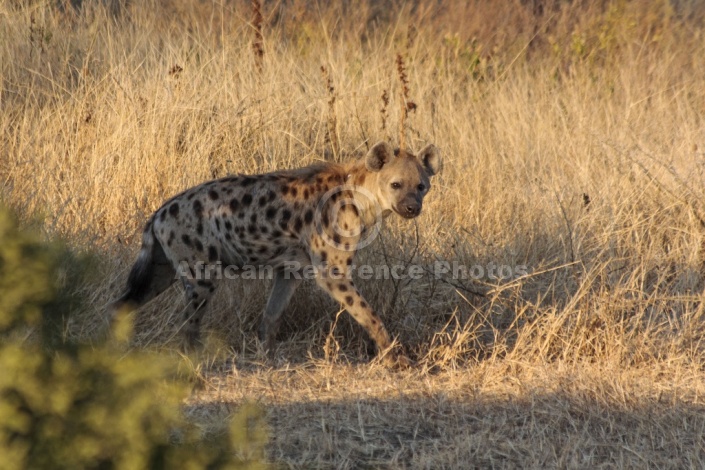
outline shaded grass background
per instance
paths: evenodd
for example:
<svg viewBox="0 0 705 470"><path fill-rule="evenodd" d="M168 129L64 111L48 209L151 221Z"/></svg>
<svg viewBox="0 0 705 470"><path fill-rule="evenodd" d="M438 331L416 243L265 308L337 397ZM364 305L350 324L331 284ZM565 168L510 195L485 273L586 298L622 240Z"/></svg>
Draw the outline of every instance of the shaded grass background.
<svg viewBox="0 0 705 470"><path fill-rule="evenodd" d="M488 2L409 2L366 1L327 6L298 1L263 4L263 65L258 71L250 2L142 1L136 3L82 1L80 7L45 1L0 3L0 198L25 217L43 216L48 237L68 238L77 249L99 253L103 271L91 285L76 286L89 307L71 322L66 334L89 339L105 328L104 305L118 294L137 250L143 222L165 199L187 187L231 173L262 172L320 161L355 158L380 139L399 142L400 93L394 59L402 53L416 109L405 124L406 143L415 150L432 141L442 149L445 161L420 218L412 222L388 219L383 237L358 256L359 263L417 263L429 266L440 260L469 265L527 265L530 275L518 279L440 280L431 275L415 281L360 281L362 291L381 313L387 325L422 363L420 369L396 379L421 405L447 388L446 377L459 389L470 388L481 371L499 382L478 394L502 409L519 399L518 417L543 409L548 421L528 436L505 435L509 443L527 440L530 453L562 431L572 437L558 445L594 448L617 437L599 430L621 419L616 393L604 391L591 378L613 373L623 396L644 393L632 425L620 429L630 453L586 453L583 460L561 460L558 450L541 461L562 465L700 465L705 457L696 439L668 460L656 461L661 452L646 453L637 443L655 443L663 434L646 417L662 391L671 398L667 410L693 420L689 432L702 437L701 407L703 251L703 117L705 109L704 14L699 2ZM281 333L280 367L300 367L313 383L332 377L335 399L352 408L388 374L365 364L369 357L363 333L336 306L310 284L296 293ZM261 281L223 284L206 323L247 374L231 384L215 371L204 376L213 383L195 405L208 422L205 404L236 389L258 397L258 380L273 380L277 372L251 365L258 358L254 332L268 291ZM138 318L135 346L164 346L178 335L180 292L176 289L146 307ZM375 441L362 447L383 452L371 465L452 467L457 460L440 450L428 458L401 452L402 441ZM550 393L533 402L536 371L555 389L567 368L579 386L565 391L567 403L593 401L567 421L560 419L563 395ZM344 467L354 463L343 454L302 457L273 451L273 456L304 466L306 461ZM452 439L468 422L440 418L439 439ZM452 395L458 413L474 414L476 396ZM509 450L495 465L540 462ZM299 403L325 403L315 392L289 405L303 416L311 416ZM416 407L397 415L398 425L419 419ZM382 129L383 92L390 96L386 126ZM379 373L363 388L354 377ZM464 445L476 446L479 433L468 434ZM675 433L680 425L665 419L662 427ZM604 416L606 421L592 430L592 416ZM343 449L355 441L342 438L334 442ZM429 383L426 393L411 383ZM288 430L280 419L273 427Z"/></svg>

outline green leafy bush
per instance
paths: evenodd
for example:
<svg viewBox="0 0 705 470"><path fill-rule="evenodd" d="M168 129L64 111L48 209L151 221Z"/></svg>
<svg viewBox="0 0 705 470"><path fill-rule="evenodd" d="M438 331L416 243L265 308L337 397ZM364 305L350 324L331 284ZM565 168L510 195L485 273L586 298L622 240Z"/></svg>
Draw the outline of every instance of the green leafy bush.
<svg viewBox="0 0 705 470"><path fill-rule="evenodd" d="M0 469L134 469L151 468L180 469L263 468L263 449L266 438L259 411L253 407L243 407L233 420L229 432L204 440L194 427L185 422L180 411L181 401L187 392L187 384L178 376L174 362L162 356L146 352L125 352L116 341L95 345L77 344L62 339L62 326L72 304L59 284L70 285L84 269L83 261L58 245L44 243L36 232L19 230L15 220L7 211L0 209ZM128 319L124 318L117 331L129 331Z"/></svg>

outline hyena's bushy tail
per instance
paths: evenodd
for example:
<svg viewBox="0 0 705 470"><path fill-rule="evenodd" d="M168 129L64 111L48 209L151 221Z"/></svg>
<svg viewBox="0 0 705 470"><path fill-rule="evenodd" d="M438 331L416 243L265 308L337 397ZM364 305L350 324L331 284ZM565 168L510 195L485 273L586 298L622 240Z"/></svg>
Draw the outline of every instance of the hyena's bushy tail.
<svg viewBox="0 0 705 470"><path fill-rule="evenodd" d="M152 230L153 222L151 219L147 224L143 233L142 242L142 246L135 263L130 271L127 282L127 290L121 299L138 304L140 304L148 290L152 275L154 270L153 261L153 250L155 246L155 238Z"/></svg>
<svg viewBox="0 0 705 470"><path fill-rule="evenodd" d="M167 257L160 243L155 237L153 230L153 219L150 219L145 228L142 239L142 245L136 261L132 267L128 276L126 289L123 295L111 304L110 313L112 318L121 309L134 309L150 300L171 285L175 279L175 271Z"/></svg>

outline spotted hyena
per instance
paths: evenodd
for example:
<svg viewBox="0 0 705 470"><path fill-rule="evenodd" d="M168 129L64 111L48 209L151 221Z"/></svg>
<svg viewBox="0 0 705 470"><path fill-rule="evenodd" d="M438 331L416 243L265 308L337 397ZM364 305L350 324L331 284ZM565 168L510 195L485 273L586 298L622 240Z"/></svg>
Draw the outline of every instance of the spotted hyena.
<svg viewBox="0 0 705 470"><path fill-rule="evenodd" d="M258 175L238 175L207 182L185 191L169 200L152 215L144 230L142 248L128 278L126 293L112 304L112 311L142 305L163 291L178 279L183 283L188 304L185 310L184 327L188 346L197 343L204 307L217 287L218 279L204 275L204 269L217 263L223 266L270 266L273 274L273 286L260 327L260 336L268 350L272 351L280 317L302 278L289 270L293 266L310 267L319 286L338 302L365 328L381 352L391 347L390 337L379 317L354 285L350 272L355 253L379 226L378 221L392 212L410 220L420 214L423 200L430 188L429 178L441 169L441 158L436 146L428 145L416 156L404 151L395 150L385 141L372 146L363 160L344 165L327 163Z"/></svg>

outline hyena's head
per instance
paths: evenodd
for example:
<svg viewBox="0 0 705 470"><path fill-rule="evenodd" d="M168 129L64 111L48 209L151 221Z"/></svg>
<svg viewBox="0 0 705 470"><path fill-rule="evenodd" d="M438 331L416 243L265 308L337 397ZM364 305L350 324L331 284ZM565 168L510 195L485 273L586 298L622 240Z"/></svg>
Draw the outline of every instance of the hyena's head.
<svg viewBox="0 0 705 470"><path fill-rule="evenodd" d="M402 150L395 151L387 142L379 142L372 147L368 153L365 161L367 170L376 175L376 183L373 189L384 214L393 211L405 218L414 218L421 213L423 199L430 189L430 178L440 171L442 164L439 150L433 145L426 146L417 156Z"/></svg>

